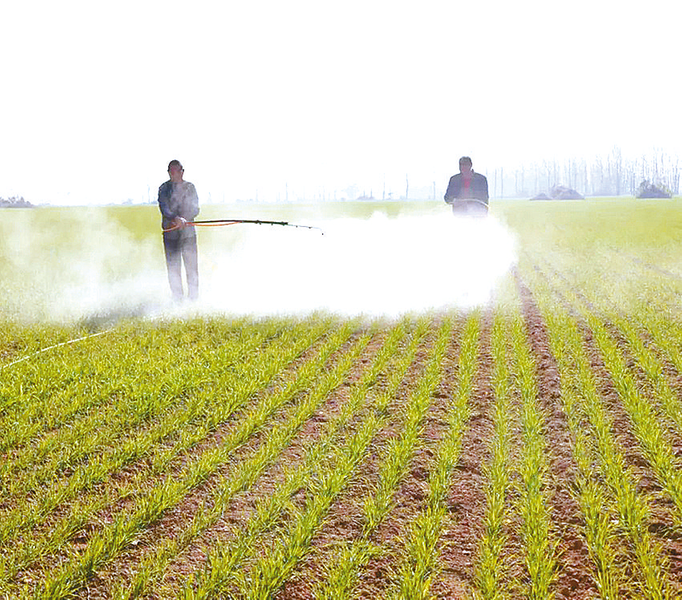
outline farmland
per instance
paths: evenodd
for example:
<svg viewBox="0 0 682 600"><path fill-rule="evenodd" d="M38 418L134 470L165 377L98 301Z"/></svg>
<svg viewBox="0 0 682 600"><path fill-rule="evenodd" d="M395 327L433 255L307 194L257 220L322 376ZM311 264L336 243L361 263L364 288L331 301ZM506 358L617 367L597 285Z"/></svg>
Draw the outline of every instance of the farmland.
<svg viewBox="0 0 682 600"><path fill-rule="evenodd" d="M678 200L603 199L566 203L499 202L492 209L517 238L518 261L497 283L489 302L390 318L316 313L294 316L192 314L146 318L127 313L111 318L63 321L47 319L47 301L27 317L29 299L51 297L61 256L44 253L53 263L35 279L6 257L14 248L4 244L0 353L0 598L281 598L673 598L682 595L682 210ZM141 245L159 233L145 224L149 206L109 212ZM5 240L11 227L45 217L25 211L0 222ZM288 207L286 218L304 220L320 209ZM415 215L435 207L422 203L403 209ZM51 247L46 224L36 242ZM117 262L107 254L107 272L116 277ZM273 218L271 207L255 218Z"/></svg>

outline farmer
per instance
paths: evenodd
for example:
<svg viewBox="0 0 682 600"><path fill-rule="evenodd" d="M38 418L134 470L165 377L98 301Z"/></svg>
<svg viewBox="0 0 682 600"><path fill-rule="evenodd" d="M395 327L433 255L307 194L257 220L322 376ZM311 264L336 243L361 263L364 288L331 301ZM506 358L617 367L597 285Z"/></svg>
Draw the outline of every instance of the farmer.
<svg viewBox="0 0 682 600"><path fill-rule="evenodd" d="M444 197L445 202L452 205L453 214L457 215L486 216L488 211L488 183L486 177L473 171L471 158L467 156L462 156L459 161L460 173L451 177Z"/></svg>
<svg viewBox="0 0 682 600"><path fill-rule="evenodd" d="M184 169L178 160L172 160L167 167L170 178L159 187L158 202L162 218L164 248L170 286L174 300L179 301L183 299L183 290L181 264L184 260L188 290L188 297L193 300L198 299L198 267L196 233L194 227L186 223L193 220L199 214L198 198L195 186L191 183L183 180Z"/></svg>

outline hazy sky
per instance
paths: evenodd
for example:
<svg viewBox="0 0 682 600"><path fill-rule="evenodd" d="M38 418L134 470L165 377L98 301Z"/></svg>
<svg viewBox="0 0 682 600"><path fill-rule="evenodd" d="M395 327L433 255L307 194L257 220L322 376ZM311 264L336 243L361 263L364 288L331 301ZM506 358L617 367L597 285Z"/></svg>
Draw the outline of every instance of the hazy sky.
<svg viewBox="0 0 682 600"><path fill-rule="evenodd" d="M355 183L362 192L404 194L406 173L413 187L435 183L440 198L461 154L472 155L475 169L485 173L497 167L556 158L604 156L617 144L626 156L637 157L656 148L682 155L682 130L679 117L679 8L669 0L638 2L602 0L491 0L399 2L395 0L191 2L124 0L116 2L26 0L4 3L0 23L2 90L0 97L0 196L19 195L36 202L104 202L155 197L169 159L180 158L203 201L255 197L271 201L289 189L290 196L328 194Z"/></svg>

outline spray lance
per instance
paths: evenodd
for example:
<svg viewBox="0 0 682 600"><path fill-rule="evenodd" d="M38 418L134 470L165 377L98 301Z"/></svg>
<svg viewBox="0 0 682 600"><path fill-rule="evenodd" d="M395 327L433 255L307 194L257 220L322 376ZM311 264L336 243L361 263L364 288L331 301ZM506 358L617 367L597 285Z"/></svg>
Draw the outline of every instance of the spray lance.
<svg viewBox="0 0 682 600"><path fill-rule="evenodd" d="M162 230L165 232L172 231L187 226L204 226L208 227L217 226L226 226L238 224L273 225L319 230L322 235L325 235L321 228L313 226L294 224L284 221L253 220L249 219L221 219L211 220L189 221L182 219L181 223Z"/></svg>

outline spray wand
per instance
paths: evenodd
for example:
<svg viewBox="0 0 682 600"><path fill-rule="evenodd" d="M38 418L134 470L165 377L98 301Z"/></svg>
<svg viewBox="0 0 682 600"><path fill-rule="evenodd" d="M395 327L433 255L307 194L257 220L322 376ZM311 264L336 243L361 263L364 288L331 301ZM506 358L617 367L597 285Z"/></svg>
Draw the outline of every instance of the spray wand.
<svg viewBox="0 0 682 600"><path fill-rule="evenodd" d="M318 227L304 225L294 224L284 221L253 220L247 219L218 219L216 220L184 221L186 222L162 230L166 232L172 231L187 226L204 226L208 227L215 226L225 226L239 224L273 225L285 226L298 228L315 229L320 231L323 236L324 234L322 229Z"/></svg>

